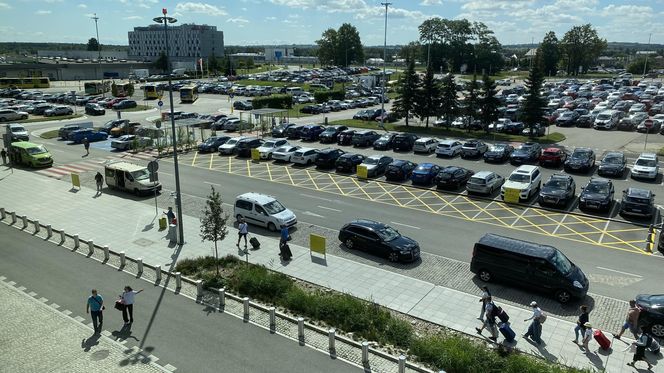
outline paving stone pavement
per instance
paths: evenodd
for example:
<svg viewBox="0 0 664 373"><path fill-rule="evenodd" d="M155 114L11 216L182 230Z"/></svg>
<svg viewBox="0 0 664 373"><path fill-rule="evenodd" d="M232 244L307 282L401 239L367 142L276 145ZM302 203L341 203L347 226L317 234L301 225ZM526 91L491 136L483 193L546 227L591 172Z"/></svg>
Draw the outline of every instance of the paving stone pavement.
<svg viewBox="0 0 664 373"><path fill-rule="evenodd" d="M11 175L0 170L0 195L12 195L11 199L0 199L0 207L28 217L79 236L83 239L93 239L96 245L109 245L114 251L124 251L130 257L141 258L146 262L167 269L180 259L213 254L212 244L200 241L198 217L183 216L186 242L181 251L166 240L166 232L159 230L154 205L135 203L128 198L106 194L95 198L95 191L86 187L73 192L68 183L17 170ZM408 265L392 266L386 263L371 265L348 259L335 254L346 251L333 246L328 256L311 255L307 249L298 245L290 245L295 257L291 262L283 263L278 259L278 239L258 235L262 247L258 250L248 250L248 260L306 281L364 298L398 311L476 336L474 328L480 325L474 313L479 313L478 293L460 291L441 286L430 280L416 279L397 272L409 272ZM614 340L613 349L608 352L600 351L596 343L591 343L591 353L585 353L572 343L574 324L565 318L556 317L552 312L543 327L544 346L539 347L517 337L516 348L547 359L582 368L605 369L609 372L630 371L624 364L632 359L625 342ZM517 334L524 334L528 324L522 321L532 314L528 309L516 306L511 302L497 299L510 316L513 328ZM235 246L236 229L229 227L228 238L220 244L220 255L232 254L244 257L244 253ZM457 270L457 281L473 281L460 279L463 271ZM664 372L664 367L656 366L655 371ZM461 263L454 264L460 269Z"/></svg>
<svg viewBox="0 0 664 373"><path fill-rule="evenodd" d="M0 372L52 372L75 373L100 372L169 372L135 351L131 350L105 336L93 336L92 329L64 313L46 299L41 299L40 295L33 293L28 294L10 284L0 280L0 312L3 316L0 328Z"/></svg>

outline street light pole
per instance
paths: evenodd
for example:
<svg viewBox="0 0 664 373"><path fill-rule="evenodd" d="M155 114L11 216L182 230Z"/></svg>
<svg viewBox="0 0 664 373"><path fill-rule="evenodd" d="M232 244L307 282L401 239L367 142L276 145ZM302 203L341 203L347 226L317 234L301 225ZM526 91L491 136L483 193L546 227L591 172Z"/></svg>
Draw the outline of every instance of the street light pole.
<svg viewBox="0 0 664 373"><path fill-rule="evenodd" d="M643 75L645 79L645 77L647 72L647 66L650 49L650 46L652 33L649 34L648 50L646 54L646 58L645 59Z"/></svg>
<svg viewBox="0 0 664 373"><path fill-rule="evenodd" d="M183 228L182 209L180 184L178 158L176 129L174 115L174 109L171 74L168 74L169 97L170 109L170 115L172 135L173 150L174 170L176 193L177 222L178 232L177 242L180 246L184 244ZM165 44L167 61L170 62L169 52L168 33L167 23L174 23L178 21L172 17L167 17L167 8L162 9L163 16L154 18L154 22L164 25L165 40Z"/></svg>
<svg viewBox="0 0 664 373"><path fill-rule="evenodd" d="M382 85L381 108L381 118L380 125L382 129L385 129L384 124L385 115L384 106L386 93L385 89L386 71L386 47L387 27L387 23L388 7L393 3L386 2L380 4L385 6L385 11L384 34L384 43L383 72Z"/></svg>
<svg viewBox="0 0 664 373"><path fill-rule="evenodd" d="M101 65L101 45L99 41L98 25L98 21L99 17L96 16L95 12L92 18L94 20L95 24L97 42L98 56L98 62L99 74L101 75L102 93L102 97L105 97L105 92L103 79L103 75Z"/></svg>

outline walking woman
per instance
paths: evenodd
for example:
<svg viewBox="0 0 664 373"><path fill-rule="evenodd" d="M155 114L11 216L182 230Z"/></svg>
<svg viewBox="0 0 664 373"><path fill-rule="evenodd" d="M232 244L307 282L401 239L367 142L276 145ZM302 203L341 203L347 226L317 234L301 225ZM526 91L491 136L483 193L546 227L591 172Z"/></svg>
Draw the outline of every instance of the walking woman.
<svg viewBox="0 0 664 373"><path fill-rule="evenodd" d="M143 289L137 291L133 290L130 286L126 286L123 292L120 297L125 307L123 309L123 319L126 325L127 324L133 323L133 307L135 295L143 291Z"/></svg>

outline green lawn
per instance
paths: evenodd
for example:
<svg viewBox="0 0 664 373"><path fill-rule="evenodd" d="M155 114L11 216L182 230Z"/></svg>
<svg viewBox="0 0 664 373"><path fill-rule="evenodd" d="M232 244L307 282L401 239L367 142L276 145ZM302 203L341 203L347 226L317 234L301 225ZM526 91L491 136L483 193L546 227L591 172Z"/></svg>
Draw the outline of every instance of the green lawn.
<svg viewBox="0 0 664 373"><path fill-rule="evenodd" d="M79 118L83 116L83 114L75 114L73 115L45 117L32 118L30 119L15 121L18 123L29 123L38 122L57 121L62 120Z"/></svg>
<svg viewBox="0 0 664 373"><path fill-rule="evenodd" d="M664 156L664 147L662 147L662 149L661 147L657 153L660 156Z"/></svg>
<svg viewBox="0 0 664 373"><path fill-rule="evenodd" d="M461 129L452 128L436 127L405 126L404 124L386 123L385 128L390 131L406 132L413 133L420 135L430 135L440 137L469 138L475 138L494 141L524 142L529 140L528 136L506 134L502 133L488 134L483 131L469 131ZM328 125L347 125L345 126L379 130L378 123L351 119L332 121ZM546 136L538 137L537 142L544 144L556 143L565 140L565 136L557 132L553 132Z"/></svg>
<svg viewBox="0 0 664 373"><path fill-rule="evenodd" d="M59 130L57 129L49 131L43 133L38 137L40 137L44 139L50 139L57 138Z"/></svg>
<svg viewBox="0 0 664 373"><path fill-rule="evenodd" d="M123 112L131 112L140 111L149 110L153 108L153 106L143 105L136 105L138 106L134 108L122 109L120 110Z"/></svg>

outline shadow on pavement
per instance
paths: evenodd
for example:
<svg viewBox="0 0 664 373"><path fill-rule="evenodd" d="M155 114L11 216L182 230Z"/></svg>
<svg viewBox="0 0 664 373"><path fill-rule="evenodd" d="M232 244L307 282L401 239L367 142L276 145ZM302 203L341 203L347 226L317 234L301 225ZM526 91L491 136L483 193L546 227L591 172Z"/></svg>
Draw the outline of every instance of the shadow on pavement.
<svg viewBox="0 0 664 373"><path fill-rule="evenodd" d="M90 352L91 348L99 344L99 341L100 335L96 334L93 334L93 335L87 338L88 339L83 339L81 343L81 348L86 352Z"/></svg>

